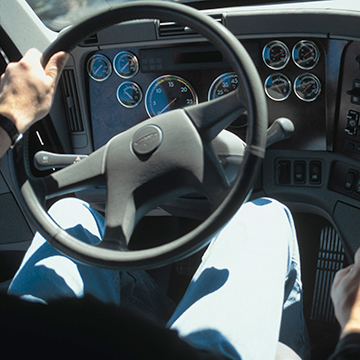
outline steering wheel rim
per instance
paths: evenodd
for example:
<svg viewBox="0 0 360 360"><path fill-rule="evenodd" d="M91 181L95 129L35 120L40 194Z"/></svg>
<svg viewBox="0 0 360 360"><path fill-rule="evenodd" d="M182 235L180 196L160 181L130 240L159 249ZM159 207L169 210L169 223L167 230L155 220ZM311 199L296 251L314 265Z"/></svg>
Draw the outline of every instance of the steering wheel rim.
<svg viewBox="0 0 360 360"><path fill-rule="evenodd" d="M126 251L89 245L74 238L56 224L45 211L41 204L44 200L44 190L49 184L44 185L41 179L34 179L29 169L29 161L26 157L27 143L22 141L13 149L11 165L16 188L30 219L50 243L59 250L77 261L108 268L125 269L141 269L161 266L180 259L193 253L207 244L215 233L228 222L245 200L252 189L265 154L267 119L267 109L261 81L252 60L235 36L211 18L187 6L173 3L152 3L146 1L120 5L104 13L96 15L65 31L43 52L43 63L46 64L51 55L60 50L70 52L82 40L91 34L109 26L125 21L141 19L157 19L182 23L203 35L223 53L236 73L244 79L248 101L248 113L249 119L244 158L237 177L227 196L204 222L187 234L167 244L144 250ZM187 116L195 118L194 124L197 129L206 126L206 117L212 109L206 109L206 105L200 104L187 108ZM215 126L205 135L214 138L224 125ZM199 118L197 114L204 106L206 111ZM100 154L93 157L104 156Z"/></svg>

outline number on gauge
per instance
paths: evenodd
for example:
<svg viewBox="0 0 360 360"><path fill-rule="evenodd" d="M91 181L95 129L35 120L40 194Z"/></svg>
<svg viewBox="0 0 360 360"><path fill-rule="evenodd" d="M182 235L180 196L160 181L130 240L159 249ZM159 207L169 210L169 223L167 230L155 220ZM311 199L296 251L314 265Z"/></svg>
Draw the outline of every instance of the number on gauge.
<svg viewBox="0 0 360 360"><path fill-rule="evenodd" d="M282 101L288 98L291 92L291 83L289 79L283 74L278 73L280 74L273 74L268 77L265 81L264 87L265 91L269 98L276 101Z"/></svg>
<svg viewBox="0 0 360 360"><path fill-rule="evenodd" d="M191 84L181 77L169 75L164 75L154 80L148 88L145 97L145 104L147 113L151 117L162 114L171 110L181 108L198 103L197 95Z"/></svg>
<svg viewBox="0 0 360 360"><path fill-rule="evenodd" d="M309 73L305 73L297 77L294 82L294 91L298 98L304 101L309 102L314 101L320 95L321 89L321 83L319 79L314 75Z"/></svg>
<svg viewBox="0 0 360 360"><path fill-rule="evenodd" d="M236 73L232 72L230 73L225 73L216 78L209 89L208 98L209 101L217 98L227 94L233 91L237 88L239 82Z"/></svg>
<svg viewBox="0 0 360 360"><path fill-rule="evenodd" d="M292 52L293 60L298 67L302 69L309 70L314 68L317 64L320 58L320 52L317 46L312 41L302 40L295 45Z"/></svg>
<svg viewBox="0 0 360 360"><path fill-rule="evenodd" d="M264 47L262 55L265 63L268 67L274 70L279 70L284 68L287 64L290 58L290 53L288 47L284 43L276 40L270 42Z"/></svg>
<svg viewBox="0 0 360 360"><path fill-rule="evenodd" d="M129 108L133 108L135 107L141 102L142 98L142 93L141 89L137 83L131 82L128 81L123 83L118 87L117 92L117 98L118 100L124 107Z"/></svg>
<svg viewBox="0 0 360 360"><path fill-rule="evenodd" d="M107 57L103 55L99 54L94 54L88 61L87 66L87 70L89 75L93 80L98 81L100 82L105 80L111 75L112 69L111 64Z"/></svg>
<svg viewBox="0 0 360 360"><path fill-rule="evenodd" d="M116 55L113 61L113 64L115 72L121 77L126 79L131 78L137 74L139 70L139 62L136 56L133 54L127 51L122 51Z"/></svg>

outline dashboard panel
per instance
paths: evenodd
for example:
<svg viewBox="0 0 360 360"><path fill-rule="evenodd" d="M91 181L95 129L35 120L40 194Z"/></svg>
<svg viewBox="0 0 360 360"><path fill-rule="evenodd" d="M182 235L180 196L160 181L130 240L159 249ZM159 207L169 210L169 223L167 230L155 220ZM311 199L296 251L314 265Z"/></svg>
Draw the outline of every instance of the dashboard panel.
<svg viewBox="0 0 360 360"><path fill-rule="evenodd" d="M221 87L226 89L226 81L219 81L219 77L224 76L229 78L232 70L228 63L216 49L205 43L183 44L185 45L156 47L138 46L107 46L88 55L84 70L86 72L94 148L96 149L103 145L114 135L148 118L153 114L149 109L155 101L156 91L170 91L163 105L157 105L158 112L170 110L174 105L172 101L176 98L175 105L179 107L185 106L187 101L191 103L208 101L210 91L216 86L219 93ZM278 117L288 117L296 126L296 135L291 142L291 148L298 150L326 150L327 143L326 126L326 110L327 76L326 60L330 42L334 40L293 38L243 40L242 42L252 58L260 74L267 97L269 112L269 125ZM242 117L231 126L231 130L241 135L246 124L246 117ZM96 79L92 74L100 69L105 69L101 79ZM129 68L135 64L131 74L121 74L122 69ZM173 81L169 82L166 77L174 79L179 92L168 87L174 85ZM153 88L158 80L166 83L167 90L159 85ZM94 58L98 58L99 64L94 64ZM181 91L191 95L188 99ZM280 145L287 147L286 143Z"/></svg>

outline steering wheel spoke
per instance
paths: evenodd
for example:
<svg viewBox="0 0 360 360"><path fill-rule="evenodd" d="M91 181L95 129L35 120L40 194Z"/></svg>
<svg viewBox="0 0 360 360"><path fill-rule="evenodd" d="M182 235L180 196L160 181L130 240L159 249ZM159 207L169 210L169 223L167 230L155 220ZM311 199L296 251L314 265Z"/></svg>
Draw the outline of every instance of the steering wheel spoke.
<svg viewBox="0 0 360 360"><path fill-rule="evenodd" d="M42 181L46 197L49 198L59 195L65 194L76 191L95 186L106 185L103 176L103 165L104 149L102 148L92 154L88 157L75 164L53 173L43 178Z"/></svg>
<svg viewBox="0 0 360 360"><path fill-rule="evenodd" d="M185 109L188 115L198 130L202 138L206 139L209 141L213 140L220 132L222 130L236 120L240 115L244 113L246 109L242 102L239 89L232 92L226 95L211 101L202 103L198 105L189 107Z"/></svg>

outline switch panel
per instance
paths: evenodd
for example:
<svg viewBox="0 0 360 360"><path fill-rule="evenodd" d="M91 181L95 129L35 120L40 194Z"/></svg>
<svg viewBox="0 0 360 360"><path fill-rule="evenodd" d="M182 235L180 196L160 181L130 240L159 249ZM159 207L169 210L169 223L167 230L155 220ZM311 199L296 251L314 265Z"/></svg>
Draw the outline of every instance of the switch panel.
<svg viewBox="0 0 360 360"><path fill-rule="evenodd" d="M322 164L321 160L309 159L276 159L276 172L277 176L276 181L278 185L288 185L313 186L322 186Z"/></svg>

